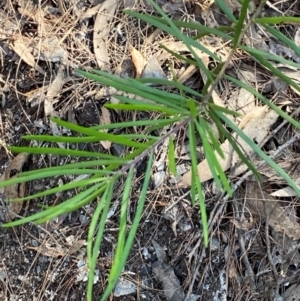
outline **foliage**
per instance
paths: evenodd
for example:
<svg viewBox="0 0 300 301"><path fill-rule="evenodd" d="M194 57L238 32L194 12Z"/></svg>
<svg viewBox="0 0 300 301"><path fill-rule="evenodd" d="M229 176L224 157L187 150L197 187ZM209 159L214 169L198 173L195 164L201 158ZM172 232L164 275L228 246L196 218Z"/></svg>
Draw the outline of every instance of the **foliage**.
<svg viewBox="0 0 300 301"><path fill-rule="evenodd" d="M123 175L127 174L120 210L120 228L117 247L106 289L100 300L105 301L113 289L124 266L132 245L142 214L150 179L154 148L168 140L168 158L169 170L175 175L174 137L182 128L186 128L190 145L192 177L191 196L194 204L198 203L200 208L200 217L203 228L203 242L207 247L209 240L205 202L197 169L196 144L201 137L205 156L208 161L216 185L222 191L231 194L231 186L217 159L215 152L224 157L219 141L211 130L209 120L214 122L222 139L228 139L242 160L259 179L259 173L232 137L234 132L247 142L256 153L281 175L294 190L300 193L299 189L292 179L231 121L230 116L238 116L238 113L214 104L212 92L223 77L237 85L246 89L296 127L300 129L300 124L285 113L258 92L237 79L224 73L236 49L242 50L262 66L299 91L300 87L291 79L285 76L280 70L273 66L272 60L300 68L299 64L293 63L278 56L245 46L242 42L242 38L252 22L260 24L273 36L291 48L299 55L300 51L293 41L283 35L272 25L285 22L299 22L298 18L281 17L271 18L258 18L262 3L251 19L247 20L249 0L243 1L239 17L235 17L223 0L215 0L217 4L232 23L231 27L210 28L194 22L172 21L154 2L150 1L160 15L159 17L142 14L132 11L125 11L130 15L161 29L186 44L195 59L189 59L172 52L174 56L195 65L203 71L207 77L207 82L201 93L190 89L176 81L170 81L159 79L124 79L99 70L85 71L78 69L78 73L90 79L125 92L124 94L114 96L121 102L117 104L106 104L106 108L124 111L153 111L159 114L159 119L132 121L86 128L57 119L53 119L57 124L78 133L73 137L64 137L40 135L23 137L35 141L47 141L53 143L72 143L104 141L110 141L130 148L130 152L122 158L107 154L52 147L47 148L35 147L11 147L12 152L25 152L33 154L53 154L86 158L83 162L74 163L63 166L40 169L38 173L34 171L23 172L16 178L0 183L0 187L8 185L67 174L77 175L86 174L87 178L12 201L31 200L59 192L79 188L79 194L60 204L19 220L8 223L5 227L16 226L29 222L42 223L64 213L76 210L98 198L97 206L89 226L87 253L89 266L88 300L92 300L93 278L99 251L116 181ZM126 213L136 166L146 159L147 168L133 222L128 233L126 226ZM232 51L225 62L199 42L198 38L213 34L232 43ZM213 58L218 66L211 72L196 54L195 49L199 49ZM147 127L146 134L113 134L114 129L140 127ZM179 93L166 92L149 85L151 83L160 86L172 86L181 92ZM194 39L182 33L182 29L194 29L200 34ZM151 135L154 130L161 130L168 126L170 129L168 133L159 137ZM137 98L127 97L126 93L135 94Z"/></svg>

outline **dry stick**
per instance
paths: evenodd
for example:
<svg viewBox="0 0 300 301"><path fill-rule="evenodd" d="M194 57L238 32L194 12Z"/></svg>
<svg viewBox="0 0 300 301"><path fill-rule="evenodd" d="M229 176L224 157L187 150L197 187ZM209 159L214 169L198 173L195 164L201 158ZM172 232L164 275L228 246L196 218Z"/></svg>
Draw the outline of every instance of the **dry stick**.
<svg viewBox="0 0 300 301"><path fill-rule="evenodd" d="M268 259L272 269L272 271L276 281L275 299L276 301L278 296L279 298L279 286L280 286L279 282L280 278L279 279L278 274L274 263L272 258L271 251L271 245L269 235L269 214L267 210L266 204L264 201L265 220L265 237L266 241L267 253ZM264 197L262 191L262 189L260 183L259 184L260 189L263 199Z"/></svg>
<svg viewBox="0 0 300 301"><path fill-rule="evenodd" d="M239 245L241 249L242 255L242 259L245 266L248 272L249 280L251 289L253 294L257 295L255 281L255 276L252 268L248 258L246 249L245 248L245 241L243 236L244 232L243 230L239 229L237 229L238 235L238 239Z"/></svg>
<svg viewBox="0 0 300 301"><path fill-rule="evenodd" d="M260 147L264 145L267 141L277 134L280 129L289 122L285 119L282 123L267 136L259 145ZM292 117L296 116L300 114L300 107L294 111L294 112L289 116Z"/></svg>
<svg viewBox="0 0 300 301"><path fill-rule="evenodd" d="M238 240L241 251L241 257L243 261L245 267L248 272L250 287L253 294L257 295L256 287L255 282L255 275L252 268L250 263L249 260L247 252L245 248L245 241L243 236L245 233L245 231L241 229L237 228ZM234 205L236 218L239 219L238 213L239 211L239 209L236 201L234 201L233 204Z"/></svg>

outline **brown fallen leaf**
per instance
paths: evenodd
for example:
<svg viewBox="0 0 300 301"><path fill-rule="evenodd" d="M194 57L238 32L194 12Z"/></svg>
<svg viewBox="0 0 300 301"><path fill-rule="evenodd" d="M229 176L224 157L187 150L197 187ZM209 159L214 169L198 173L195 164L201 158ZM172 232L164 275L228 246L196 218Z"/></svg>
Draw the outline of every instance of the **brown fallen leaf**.
<svg viewBox="0 0 300 301"><path fill-rule="evenodd" d="M82 247L86 245L86 240L77 240L77 242L76 240L70 248L69 247L68 254L70 254L70 255L75 253L81 249Z"/></svg>
<svg viewBox="0 0 300 301"><path fill-rule="evenodd" d="M104 107L102 107L101 110L100 123L101 125L110 124L111 120L110 119L110 113L108 109ZM111 145L111 141L100 141L101 145L106 149L110 149ZM107 132L107 130L100 130L100 132L108 133Z"/></svg>
<svg viewBox="0 0 300 301"><path fill-rule="evenodd" d="M138 79L141 75L143 71L146 64L146 60L144 57L137 49L130 45L130 49L131 53L132 61L135 67L136 71L136 76Z"/></svg>
<svg viewBox="0 0 300 301"><path fill-rule="evenodd" d="M99 4L95 6L86 10L80 17L80 20L82 20L90 18L97 14L102 4Z"/></svg>
<svg viewBox="0 0 300 301"><path fill-rule="evenodd" d="M66 251L62 248L59 246L53 247L49 246L47 243L37 247L35 247L27 246L28 249L34 250L41 254L45 256L51 257L55 257L64 256L66 253Z"/></svg>
<svg viewBox="0 0 300 301"><path fill-rule="evenodd" d="M106 107L102 106L101 109L100 124L103 125L107 125L111 123L110 114L109 110ZM111 145L111 141L100 141L101 145L106 149L110 149ZM101 130L101 132L107 132L107 130Z"/></svg>
<svg viewBox="0 0 300 301"><path fill-rule="evenodd" d="M257 107L253 108L250 112L246 114L239 125L239 126L248 137L253 141L259 145L262 143L269 133L272 125L277 121L278 115L274 110L270 110L266 105L262 107ZM231 175L236 176L246 171L248 167L244 164L240 164L237 166L234 165L241 160L238 155L235 151L232 158L232 167ZM254 152L252 148L239 136L237 138L237 143L246 154L247 156L251 156Z"/></svg>
<svg viewBox="0 0 300 301"><path fill-rule="evenodd" d="M164 72L162 68L155 55L152 55L149 59L145 66L141 76L143 78L154 78L163 79L167 79L167 77Z"/></svg>
<svg viewBox="0 0 300 301"><path fill-rule="evenodd" d="M106 0L101 6L98 12L94 25L94 34L93 39L94 51L99 68L103 70L109 70L110 68L108 51L107 50L107 41L112 24L111 20L112 22L119 0Z"/></svg>
<svg viewBox="0 0 300 301"><path fill-rule="evenodd" d="M44 75L45 75L45 71L36 63L33 55L30 50L29 45L31 40L22 36L19 36L19 37L10 43L9 45L19 56L22 60L37 71Z"/></svg>
<svg viewBox="0 0 300 301"><path fill-rule="evenodd" d="M215 154L217 159L223 171L225 171L230 168L231 164L233 149L228 140L226 140L221 146L221 148L225 156L224 160L216 151ZM201 182L204 182L210 179L212 179L212 174L207 160L205 159L199 163L197 167ZM190 187L191 185L192 180L191 175L192 175L191 170L183 175L180 183L177 184L180 186L186 186Z"/></svg>
<svg viewBox="0 0 300 301"><path fill-rule="evenodd" d="M65 78L64 71L64 67L65 66L61 65L57 73L56 77L53 81L49 86L46 97L44 101L44 111L46 116L54 116L54 112L53 103L54 105L56 101L57 103L56 97L60 95L59 94L64 84L64 76Z"/></svg>
<svg viewBox="0 0 300 301"><path fill-rule="evenodd" d="M269 224L274 230L274 231L283 233L293 240L300 240L300 226L298 222L289 218L284 209L279 203L278 201L271 196L260 190L258 183L253 181L248 181L247 183L246 204L250 209L252 213L258 215L264 220L266 219L265 212L265 205L266 207L266 211L269 216Z"/></svg>
<svg viewBox="0 0 300 301"><path fill-rule="evenodd" d="M158 279L162 284L163 290L166 297L168 301L182 301L185 299L185 295L183 290L177 277L174 272L174 269L170 266L164 262L158 260L158 261L154 262L152 266L152 268L155 274Z"/></svg>

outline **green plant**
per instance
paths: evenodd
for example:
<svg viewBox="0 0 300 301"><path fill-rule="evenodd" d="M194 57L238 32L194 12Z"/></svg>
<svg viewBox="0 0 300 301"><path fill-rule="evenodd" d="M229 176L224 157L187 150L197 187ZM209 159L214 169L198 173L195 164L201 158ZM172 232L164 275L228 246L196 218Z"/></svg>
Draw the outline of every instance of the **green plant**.
<svg viewBox="0 0 300 301"><path fill-rule="evenodd" d="M107 108L125 111L153 111L159 114L159 118L154 120L131 121L90 128L86 128L53 118L53 122L80 134L75 137L62 137L41 135L27 136L23 139L56 143L62 142L69 143L92 142L106 140L123 145L131 149L130 153L121 158L106 154L58 148L22 147L11 147L12 152L25 152L33 154L53 154L89 158L81 162L57 167L53 167L22 173L16 178L0 183L0 187L54 176L60 174L89 174L89 178L70 183L13 201L29 200L55 193L77 188L83 188L77 195L60 204L19 220L8 223L4 227L16 226L28 222L42 223L64 213L73 211L100 197L89 228L87 252L89 268L88 300L92 300L93 276L115 183L122 175L127 174L120 210L120 228L117 247L106 290L100 300L105 301L114 287L123 268L130 250L140 221L149 183L154 149L168 139L168 159L170 172L176 174L173 135L187 127L191 153L191 166L192 174L191 197L193 201L198 200L203 228L203 240L206 247L209 241L205 203L197 169L196 142L200 136L203 145L203 149L217 187L231 196L231 185L217 159L215 151L223 158L224 154L220 146L220 140L229 140L243 162L259 178L258 172L233 138L232 131L243 138L256 153L281 175L293 189L300 194L300 190L290 177L232 122L228 116L240 116L237 112L216 105L213 101L212 94L219 81L224 78L249 91L297 128L300 128L300 124L255 90L237 79L225 74L228 65L237 49L245 51L250 57L294 88L300 91L299 85L285 75L270 62L279 62L300 68L299 64L294 63L272 54L245 46L241 41L251 23L255 22L262 25L273 36L290 47L299 55L300 51L296 44L270 25L285 22L299 22L299 18L259 18L260 7L251 19L246 20L250 0L243 1L239 17L235 17L222 0L215 1L234 25L229 27L211 28L197 23L177 21L172 21L154 2L150 1L161 17L149 16L126 10L127 14L140 19L168 33L186 44L195 59L189 59L177 53L171 53L176 57L200 68L207 77L207 81L201 93L188 88L178 82L159 79L123 79L111 74L97 70L87 71L77 70L78 73L90 79L140 97L136 99L126 96L114 96L121 102L117 104L106 104ZM126 213L135 166L143 160L147 160L147 169L141 191L137 209L130 231L126 233ZM200 43L197 39L206 35L216 35L232 43L232 51L225 62ZM147 128L146 134L115 134L102 132L99 130L114 130L120 128L128 128L142 126ZM211 72L196 54L195 49L199 49L214 59L217 67ZM145 84L153 83L164 86L172 86L181 93L166 92ZM170 125L171 131L160 137L150 135L155 130L160 130ZM189 37L182 33L181 28L197 30L199 34L196 38ZM213 121L219 131L219 141L211 130L208 121Z"/></svg>

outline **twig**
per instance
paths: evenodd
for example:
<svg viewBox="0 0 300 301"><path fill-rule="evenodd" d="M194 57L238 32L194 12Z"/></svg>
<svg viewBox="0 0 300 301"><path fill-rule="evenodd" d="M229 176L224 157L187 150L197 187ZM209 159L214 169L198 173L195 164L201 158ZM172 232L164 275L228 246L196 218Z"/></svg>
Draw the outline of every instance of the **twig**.
<svg viewBox="0 0 300 301"><path fill-rule="evenodd" d="M248 258L247 252L245 248L245 243L243 235L244 230L238 229L237 228L239 246L240 246L242 254L242 259L246 268L248 272L249 280L251 289L253 294L257 295L257 292L255 282L255 276Z"/></svg>
<svg viewBox="0 0 300 301"><path fill-rule="evenodd" d="M288 123L288 120L285 119L282 123L267 136L259 145L261 147L269 140L277 134L282 127ZM294 111L290 116L292 117L296 116L300 114L300 107Z"/></svg>
<svg viewBox="0 0 300 301"><path fill-rule="evenodd" d="M267 255L274 277L276 281L276 285L275 298L276 301L279 296L280 278L279 276L278 278L278 273L272 258L271 251L271 245L269 235L269 214L267 210L266 204L264 201L265 220L265 235L267 251ZM258 181L258 184L262 198L263 200L264 198L264 196L261 185Z"/></svg>

